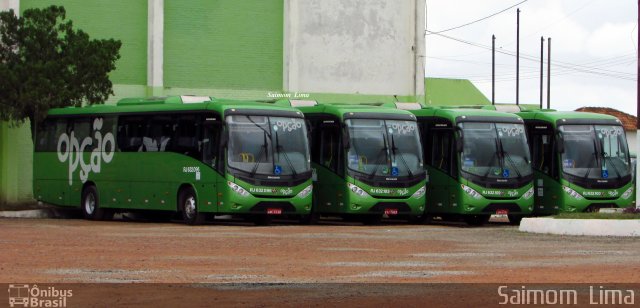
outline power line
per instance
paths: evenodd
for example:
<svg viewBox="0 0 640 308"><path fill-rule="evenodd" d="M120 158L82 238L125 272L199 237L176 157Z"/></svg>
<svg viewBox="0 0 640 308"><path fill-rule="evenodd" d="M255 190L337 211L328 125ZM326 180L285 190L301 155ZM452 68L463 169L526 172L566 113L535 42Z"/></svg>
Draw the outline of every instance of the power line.
<svg viewBox="0 0 640 308"><path fill-rule="evenodd" d="M454 27L438 31L430 31L426 30L427 34L426 35L443 33L449 31L457 29L476 23L487 19L504 12L510 9L528 1L529 0L524 0L520 2L502 10L492 14L476 20Z"/></svg>
<svg viewBox="0 0 640 308"><path fill-rule="evenodd" d="M575 64L556 60L552 63L555 67L559 67L579 72L586 73L627 80L636 80L635 75L628 73L603 69L601 68ZM455 41L482 49L491 50L491 47L481 44L457 38L442 34L429 31L433 34ZM537 57L521 53L521 58L527 60L536 62L540 61ZM495 51L499 53L511 56L516 56L515 52L500 49Z"/></svg>

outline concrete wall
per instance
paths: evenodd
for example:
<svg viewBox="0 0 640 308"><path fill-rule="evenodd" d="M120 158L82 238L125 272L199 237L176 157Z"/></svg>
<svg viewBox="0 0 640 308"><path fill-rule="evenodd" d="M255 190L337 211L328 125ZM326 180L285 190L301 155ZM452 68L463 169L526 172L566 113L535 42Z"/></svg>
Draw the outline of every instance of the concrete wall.
<svg viewBox="0 0 640 308"><path fill-rule="evenodd" d="M285 0L285 44L284 89L291 92L390 95L424 95L424 72L423 68L424 52L423 34L424 24L424 0L387 1L383 0Z"/></svg>

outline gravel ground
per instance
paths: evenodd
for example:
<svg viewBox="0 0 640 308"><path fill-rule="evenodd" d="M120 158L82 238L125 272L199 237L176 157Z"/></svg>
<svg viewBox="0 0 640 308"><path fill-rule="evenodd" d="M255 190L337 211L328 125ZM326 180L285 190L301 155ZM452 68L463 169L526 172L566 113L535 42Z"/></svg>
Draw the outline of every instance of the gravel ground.
<svg viewBox="0 0 640 308"><path fill-rule="evenodd" d="M370 226L332 221L313 226L283 224L261 227L235 222L218 222L203 226L192 227L176 223L158 223L139 221L92 222L79 219L0 219L0 285L19 282L73 289L74 295L68 307L147 306L151 307L184 306L282 307L346 306L351 307L394 306L417 307L484 306L498 304L501 299L496 292L498 285L510 285L515 291L525 284L537 283L566 288L568 283L584 283L573 287L586 289L585 284L636 283L632 286L640 296L640 241L633 238L578 237L522 233L505 223L494 223L476 229L459 224L412 225L401 223ZM588 303L586 290L580 294L580 303Z"/></svg>

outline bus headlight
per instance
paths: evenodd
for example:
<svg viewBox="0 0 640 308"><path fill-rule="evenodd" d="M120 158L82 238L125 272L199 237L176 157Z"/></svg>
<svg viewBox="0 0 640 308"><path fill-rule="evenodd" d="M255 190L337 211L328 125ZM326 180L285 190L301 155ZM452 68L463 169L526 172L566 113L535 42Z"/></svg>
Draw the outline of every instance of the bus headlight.
<svg viewBox="0 0 640 308"><path fill-rule="evenodd" d="M629 199L633 193L634 189L635 188L631 187L629 188L623 193L621 197L624 199Z"/></svg>
<svg viewBox="0 0 640 308"><path fill-rule="evenodd" d="M461 186L464 192L475 199L481 199L482 196L476 191L470 187L467 186L463 184L461 184Z"/></svg>
<svg viewBox="0 0 640 308"><path fill-rule="evenodd" d="M412 196L412 197L417 199L420 198L425 195L426 190L426 186L423 186L415 192Z"/></svg>
<svg viewBox="0 0 640 308"><path fill-rule="evenodd" d="M368 193L356 185L349 183L348 182L348 187L352 192L361 197L368 197L369 195Z"/></svg>
<svg viewBox="0 0 640 308"><path fill-rule="evenodd" d="M563 185L563 190L572 197L579 200L583 199L583 196L574 190L569 187Z"/></svg>
<svg viewBox="0 0 640 308"><path fill-rule="evenodd" d="M534 188L532 186L523 196L524 199L529 199L533 196L534 192Z"/></svg>
<svg viewBox="0 0 640 308"><path fill-rule="evenodd" d="M244 197L249 195L249 192L240 186L236 184L229 181L227 183L230 188L235 192L240 195Z"/></svg>
<svg viewBox="0 0 640 308"><path fill-rule="evenodd" d="M306 197L312 192L313 186L314 185L310 185L308 186L297 194L297 197L301 198L305 198Z"/></svg>

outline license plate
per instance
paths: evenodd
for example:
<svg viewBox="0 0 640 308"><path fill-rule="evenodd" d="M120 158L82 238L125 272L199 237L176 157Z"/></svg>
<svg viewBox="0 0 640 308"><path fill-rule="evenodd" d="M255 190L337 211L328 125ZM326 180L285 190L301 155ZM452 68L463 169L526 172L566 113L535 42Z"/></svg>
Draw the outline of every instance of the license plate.
<svg viewBox="0 0 640 308"><path fill-rule="evenodd" d="M282 214L282 209L280 208L268 208L267 210L267 214L270 215L278 215Z"/></svg>
<svg viewBox="0 0 640 308"><path fill-rule="evenodd" d="M497 210L496 213L498 215L508 215L509 211L505 209L499 209L501 210Z"/></svg>
<svg viewBox="0 0 640 308"><path fill-rule="evenodd" d="M398 214L398 210L396 209L385 209L385 212L383 212L387 215L396 215Z"/></svg>

